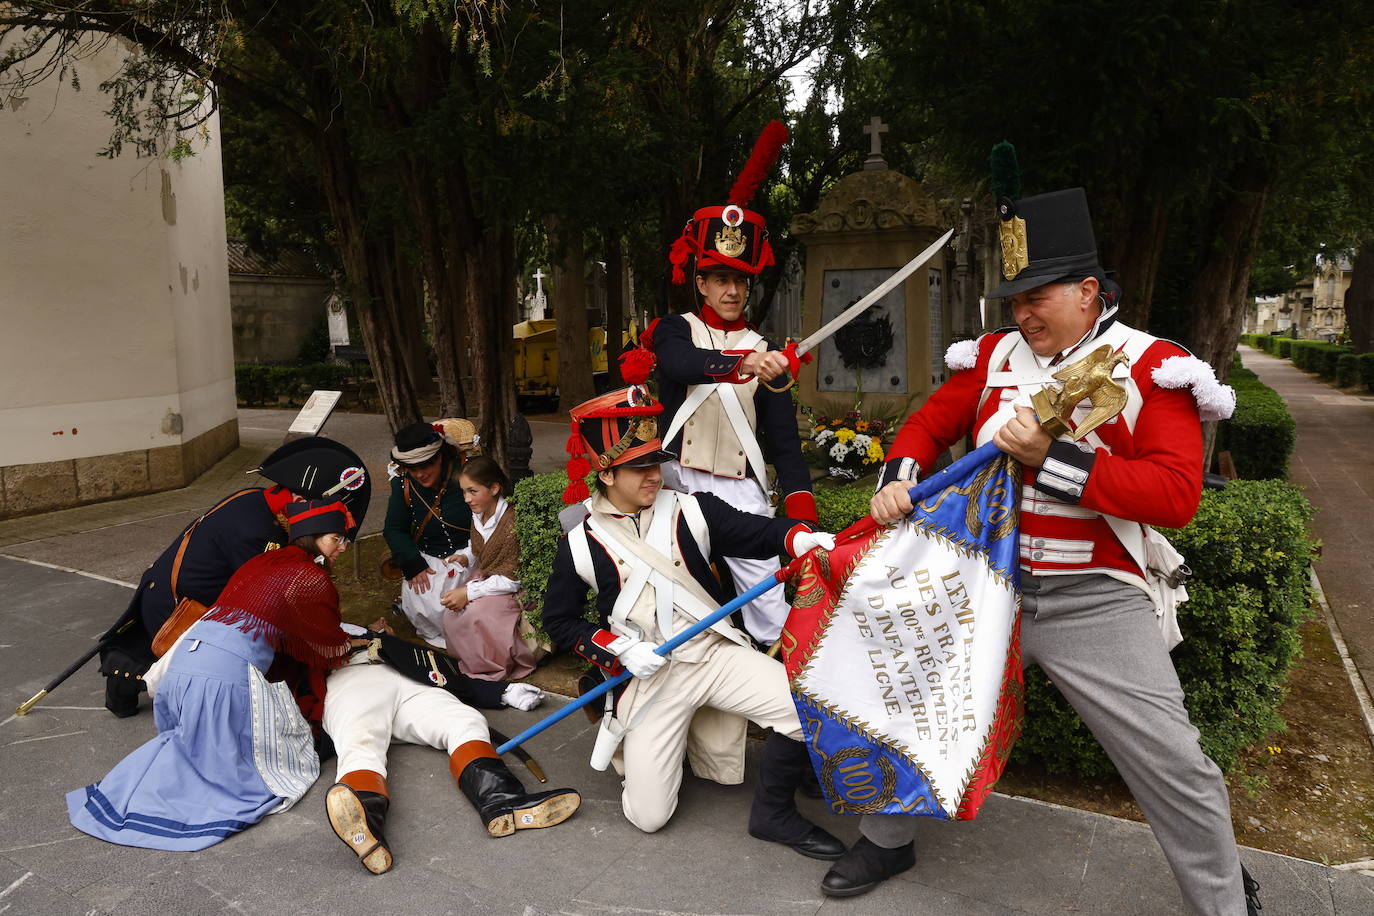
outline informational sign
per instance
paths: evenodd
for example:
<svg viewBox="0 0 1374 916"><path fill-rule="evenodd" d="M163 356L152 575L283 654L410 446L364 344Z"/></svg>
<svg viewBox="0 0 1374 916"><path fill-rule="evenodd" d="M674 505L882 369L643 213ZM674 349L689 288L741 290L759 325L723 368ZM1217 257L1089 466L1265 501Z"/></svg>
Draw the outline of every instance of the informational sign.
<svg viewBox="0 0 1374 916"><path fill-rule="evenodd" d="M288 433L312 436L317 434L329 417L341 396L342 391L332 390L315 390L311 395L289 427Z"/></svg>

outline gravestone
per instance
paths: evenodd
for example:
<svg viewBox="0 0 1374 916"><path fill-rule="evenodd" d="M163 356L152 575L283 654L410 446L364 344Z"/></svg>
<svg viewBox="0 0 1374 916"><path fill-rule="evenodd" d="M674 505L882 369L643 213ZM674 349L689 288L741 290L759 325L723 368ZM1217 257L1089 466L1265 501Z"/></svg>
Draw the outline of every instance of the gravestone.
<svg viewBox="0 0 1374 916"><path fill-rule="evenodd" d="M806 252L803 333L810 334L879 284L943 234L946 228L935 202L916 181L887 167L881 152L881 133L887 129L877 117L863 130L871 136L870 151L862 170L842 178L822 199L815 211L794 216L789 231L804 244ZM831 417L857 407L867 419L903 415L920 404L945 378L943 359L950 324L946 311L947 250L940 251L918 271L817 348L814 363L803 371L798 390L803 402Z"/></svg>

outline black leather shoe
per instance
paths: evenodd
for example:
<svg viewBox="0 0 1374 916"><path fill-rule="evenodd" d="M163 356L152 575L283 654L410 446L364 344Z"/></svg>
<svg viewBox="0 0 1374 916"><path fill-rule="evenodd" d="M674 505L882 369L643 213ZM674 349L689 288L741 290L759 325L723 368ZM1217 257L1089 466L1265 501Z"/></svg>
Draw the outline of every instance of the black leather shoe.
<svg viewBox="0 0 1374 916"><path fill-rule="evenodd" d="M915 863L914 842L892 849L878 846L862 836L848 852L827 873L821 883L823 894L833 897L846 897L859 895L867 892L889 878L913 867Z"/></svg>
<svg viewBox="0 0 1374 916"><path fill-rule="evenodd" d="M572 816L580 807L580 795L574 790L565 788L527 794L520 780L512 774L500 758L481 757L469 762L458 777L459 788L475 807L490 837L509 836L519 829L542 828L557 825Z"/></svg>
<svg viewBox="0 0 1374 916"><path fill-rule="evenodd" d="M835 861L845 855L846 848L843 842L819 826L812 825L810 830L799 840L789 841L770 836L751 827L748 833L755 838L785 845L802 855L813 859Z"/></svg>
<svg viewBox="0 0 1374 916"><path fill-rule="evenodd" d="M1258 896L1259 887L1258 883L1242 865L1242 879L1247 911L1247 916L1259 916L1259 911L1263 909Z"/></svg>

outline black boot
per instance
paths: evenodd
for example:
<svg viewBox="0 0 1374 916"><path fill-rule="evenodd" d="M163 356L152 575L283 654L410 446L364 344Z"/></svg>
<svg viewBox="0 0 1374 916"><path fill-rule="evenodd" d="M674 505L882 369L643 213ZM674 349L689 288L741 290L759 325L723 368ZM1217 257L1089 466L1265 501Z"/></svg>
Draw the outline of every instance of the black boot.
<svg viewBox="0 0 1374 916"><path fill-rule="evenodd" d="M833 897L845 897L863 894L875 887L883 881L914 866L915 862L914 842L891 849L878 846L862 836L847 853L827 873L820 884L824 894Z"/></svg>
<svg viewBox="0 0 1374 916"><path fill-rule="evenodd" d="M772 732L765 741L749 821L749 834L755 838L785 844L804 856L825 860L836 860L845 854L845 847L842 841L805 819L796 808L795 793L812 767L809 754L803 743Z"/></svg>
<svg viewBox="0 0 1374 916"><path fill-rule="evenodd" d="M357 854L363 866L374 874L382 874L393 868L393 858L382 831L389 806L389 798L385 793L385 778L370 771L355 771L344 775L342 780L330 788L326 796L326 809L331 826L338 837ZM357 785L384 789L379 792L353 786Z"/></svg>
<svg viewBox="0 0 1374 916"><path fill-rule="evenodd" d="M1258 883L1242 865L1242 875L1243 887L1247 909L1247 916L1259 916L1259 911L1263 909L1258 893L1259 889Z"/></svg>
<svg viewBox="0 0 1374 916"><path fill-rule="evenodd" d="M529 829L553 826L571 817L580 805L580 795L574 790L566 788L528 794L519 779L512 774L488 742L472 741L461 746L450 756L450 766L460 789L477 810L488 833L494 837L508 836L518 829Z"/></svg>
<svg viewBox="0 0 1374 916"><path fill-rule="evenodd" d="M115 717L124 718L136 715L139 711L139 694L143 685L143 681L113 676L106 676L105 706Z"/></svg>

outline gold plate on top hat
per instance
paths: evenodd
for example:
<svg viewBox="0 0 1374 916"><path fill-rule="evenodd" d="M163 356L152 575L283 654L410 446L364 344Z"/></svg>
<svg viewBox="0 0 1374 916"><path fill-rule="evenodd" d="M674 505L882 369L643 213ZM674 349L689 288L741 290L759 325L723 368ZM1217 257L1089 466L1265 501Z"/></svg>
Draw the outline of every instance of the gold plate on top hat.
<svg viewBox="0 0 1374 916"><path fill-rule="evenodd" d="M999 235L1002 252L1003 276L1008 281L1015 279L1019 273L1029 265L1028 246L1025 220L1019 216L999 221Z"/></svg>
<svg viewBox="0 0 1374 916"><path fill-rule="evenodd" d="M1113 352L1109 345L1103 345L1082 359L1059 370L1052 377L1063 383L1059 388L1044 388L1032 395L1032 403L1042 427L1055 439L1070 434L1072 441L1079 441L1095 429L1120 413L1127 403L1127 392L1110 377L1116 364L1129 365L1129 357L1122 351ZM1076 406L1085 399L1090 399L1093 408L1076 428L1068 422Z"/></svg>
<svg viewBox="0 0 1374 916"><path fill-rule="evenodd" d="M743 230L738 227L726 226L715 234L714 242L716 250L721 254L730 258L737 258L744 253L747 247L747 242Z"/></svg>

